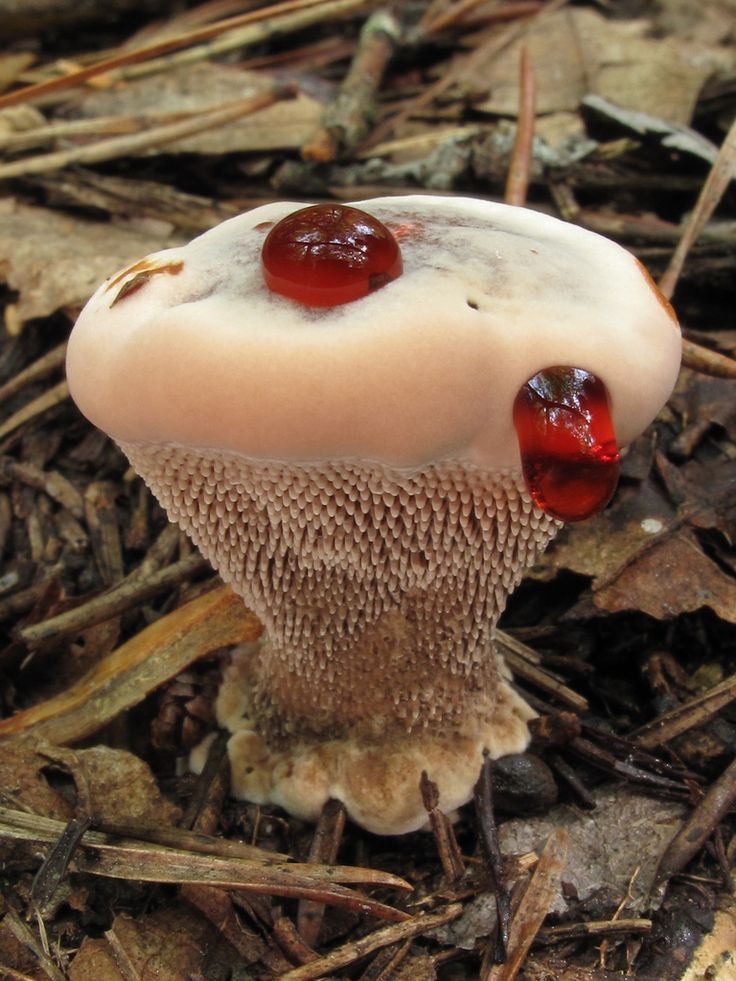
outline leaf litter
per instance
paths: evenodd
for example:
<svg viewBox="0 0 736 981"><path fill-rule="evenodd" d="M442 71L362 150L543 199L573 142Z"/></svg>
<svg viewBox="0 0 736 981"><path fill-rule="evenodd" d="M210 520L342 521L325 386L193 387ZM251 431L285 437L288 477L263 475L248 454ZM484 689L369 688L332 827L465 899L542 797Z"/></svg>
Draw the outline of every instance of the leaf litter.
<svg viewBox="0 0 736 981"><path fill-rule="evenodd" d="M707 1L696 19L676 0L658 5L526 4L422 3L366 26L369 6L352 0L293 0L256 9L234 0L169 12L165 4L130 4L135 22L104 22L101 5L50 0L32 25L13 13L11 48L0 61L0 267L5 333L0 351L0 615L6 631L0 653L0 837L5 877L0 899L0 970L14 977L283 977L530 978L678 977L705 935L692 963L726 971L732 921L734 685L736 646L736 461L733 332L732 162L725 152L735 105L732 7L724 0ZM494 763L492 781L504 790L450 822L427 796L429 834L374 840L332 814L313 830L277 810L230 801L218 740L200 779L185 772L181 762L212 728L212 696L235 635L261 630L167 523L116 449L88 427L70 404L60 368L70 323L99 281L147 253L177 244L232 214L286 193L339 198L434 188L501 199L508 182L534 205L615 236L667 282L686 332L686 363L677 389L654 427L627 450L619 494L600 517L562 533L514 599L503 624L510 663L540 715L531 750L539 764ZM522 45L536 78L537 108L520 107L518 65ZM495 828L501 864L491 869L481 845L483 825ZM552 772L556 805L520 775ZM509 897L503 964L496 898ZM692 236L672 257L695 203ZM527 148L514 152L517 109ZM715 160L709 201L697 201Z"/></svg>

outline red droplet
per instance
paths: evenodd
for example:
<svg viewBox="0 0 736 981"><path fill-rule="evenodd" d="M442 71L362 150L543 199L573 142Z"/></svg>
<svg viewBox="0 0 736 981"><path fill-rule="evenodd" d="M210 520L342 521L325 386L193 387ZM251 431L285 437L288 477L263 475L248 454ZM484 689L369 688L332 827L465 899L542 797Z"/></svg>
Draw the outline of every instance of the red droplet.
<svg viewBox="0 0 736 981"><path fill-rule="evenodd" d="M536 506L562 521L582 520L600 511L609 501L616 487L619 470L619 454L612 422L607 390L600 378L582 369L558 366L540 371L524 385L515 400L513 415L520 446L523 476Z"/></svg>
<svg viewBox="0 0 736 981"><path fill-rule="evenodd" d="M401 274L403 266L398 244L388 229L376 218L356 208L337 204L323 204L300 209L278 222L268 234L262 249L262 267L266 285L273 291L309 306L335 306L358 299L384 286Z"/></svg>

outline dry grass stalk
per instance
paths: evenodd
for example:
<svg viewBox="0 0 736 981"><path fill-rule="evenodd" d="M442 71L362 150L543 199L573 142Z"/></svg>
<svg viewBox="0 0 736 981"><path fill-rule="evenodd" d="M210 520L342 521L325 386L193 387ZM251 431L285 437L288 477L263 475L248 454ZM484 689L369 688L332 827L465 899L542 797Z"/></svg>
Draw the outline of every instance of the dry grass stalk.
<svg viewBox="0 0 736 981"><path fill-rule="evenodd" d="M407 921L407 914L338 883L363 886L378 886L408 891L412 888L402 879L380 871L350 867L314 865L208 854L155 844L148 841L89 830L82 835L83 849L71 855L68 868L87 874L149 882L203 884L259 894L297 898L304 897L358 911L396 922ZM0 838L54 846L63 834L66 826L63 822L0 807Z"/></svg>
<svg viewBox="0 0 736 981"><path fill-rule="evenodd" d="M0 98L0 110L18 104L37 101L43 97L73 88L98 76L107 74L118 68L150 60L159 55L167 54L192 45L207 41L229 31L267 19L276 21L291 14L314 10L316 20L321 20L334 15L337 7L343 13L355 12L365 6L365 0L288 0L278 3L187 32L176 37L165 39L135 50L121 53L64 76L6 94ZM277 33L277 22L271 33ZM301 21L299 26L305 26Z"/></svg>
<svg viewBox="0 0 736 981"><path fill-rule="evenodd" d="M93 144L76 147L0 165L0 180L49 172L74 164L94 164L140 153L210 129L222 126L272 105L277 101L295 96L294 87L275 85L270 89L216 109L209 109L195 114L183 120L149 128L144 131L100 141Z"/></svg>

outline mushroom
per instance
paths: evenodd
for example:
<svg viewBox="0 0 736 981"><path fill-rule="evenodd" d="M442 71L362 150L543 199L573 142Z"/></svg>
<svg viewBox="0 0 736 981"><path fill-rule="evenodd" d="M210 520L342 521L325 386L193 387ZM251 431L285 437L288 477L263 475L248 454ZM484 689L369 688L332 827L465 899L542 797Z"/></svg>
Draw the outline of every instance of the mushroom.
<svg viewBox="0 0 736 981"><path fill-rule="evenodd" d="M448 813L470 799L484 751L495 757L525 749L532 711L511 685L492 638L508 596L565 519L580 519L605 505L616 483L618 452L651 422L673 388L680 360L681 338L674 315L638 262L622 248L596 234L530 210L465 198L406 196L340 205L269 204L225 222L183 247L154 254L103 283L84 309L70 338L67 369L71 392L83 413L115 439L166 510L263 621L266 640L236 649L216 705L220 722L233 733L229 745L235 794L259 802L274 802L301 818L314 819L329 796L342 800L353 819L375 833L397 834L417 829L427 820L418 789L422 770L440 786L441 805Z"/></svg>

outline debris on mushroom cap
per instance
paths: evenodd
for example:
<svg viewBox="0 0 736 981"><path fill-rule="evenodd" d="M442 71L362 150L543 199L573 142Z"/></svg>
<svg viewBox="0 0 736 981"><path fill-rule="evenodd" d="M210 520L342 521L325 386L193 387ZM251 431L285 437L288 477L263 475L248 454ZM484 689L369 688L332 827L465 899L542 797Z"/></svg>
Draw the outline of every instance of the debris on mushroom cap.
<svg viewBox="0 0 736 981"><path fill-rule="evenodd" d="M359 205L383 222L400 242L404 272L375 292L338 306L314 308L268 291L260 272L260 247L272 226L301 205L273 204L227 222L184 247L154 255L102 285L83 312L69 342L68 371L72 395L86 414L116 439L167 510L265 623L268 640L235 654L218 699L218 719L234 734L230 747L235 792L252 800L277 802L301 817L315 818L327 797L339 797L356 820L377 833L403 833L426 821L418 785L422 769L440 786L440 805L448 811L469 799L484 749L497 756L525 748L530 709L510 686L492 645L495 622L523 572L554 534L559 522L536 506L523 481L513 415L514 399L531 378L557 365L580 369L605 384L620 445L646 427L670 392L679 365L680 339L676 322L631 255L596 235L530 211L466 199L409 197L373 200Z"/></svg>

